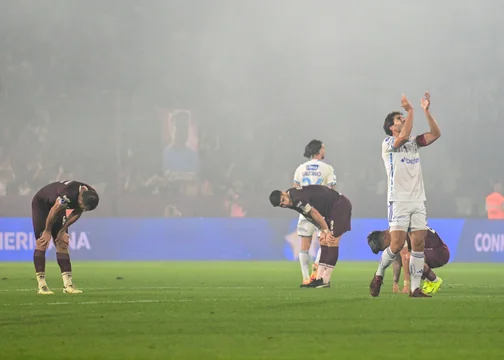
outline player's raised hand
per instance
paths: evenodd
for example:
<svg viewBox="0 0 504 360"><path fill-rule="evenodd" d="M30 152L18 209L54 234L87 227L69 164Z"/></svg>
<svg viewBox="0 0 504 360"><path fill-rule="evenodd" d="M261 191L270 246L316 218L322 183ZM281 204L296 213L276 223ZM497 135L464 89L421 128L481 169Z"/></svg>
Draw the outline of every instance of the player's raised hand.
<svg viewBox="0 0 504 360"><path fill-rule="evenodd" d="M401 107L402 107L407 111L409 111L413 109L412 105L409 101L405 95L406 94L402 94L401 101Z"/></svg>
<svg viewBox="0 0 504 360"><path fill-rule="evenodd" d="M424 111L429 111L430 105L430 96L429 92L425 92L424 96L421 100L421 105Z"/></svg>

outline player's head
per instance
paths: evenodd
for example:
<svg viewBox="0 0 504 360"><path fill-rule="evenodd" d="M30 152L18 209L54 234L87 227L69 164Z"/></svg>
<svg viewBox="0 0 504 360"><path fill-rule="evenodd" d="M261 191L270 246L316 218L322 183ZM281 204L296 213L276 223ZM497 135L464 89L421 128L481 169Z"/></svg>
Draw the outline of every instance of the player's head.
<svg viewBox="0 0 504 360"><path fill-rule="evenodd" d="M314 158L322 160L325 158L325 146L322 141L318 140L311 140L305 147L304 157L311 159Z"/></svg>
<svg viewBox="0 0 504 360"><path fill-rule="evenodd" d="M395 111L388 114L384 122L384 126L383 126L385 133L389 136L393 136L394 132L399 133L402 129L405 119L402 113L398 111Z"/></svg>
<svg viewBox="0 0 504 360"><path fill-rule="evenodd" d="M98 205L99 201L99 197L95 190L84 190L80 195L78 200L80 208L84 211L90 211L95 209Z"/></svg>
<svg viewBox="0 0 504 360"><path fill-rule="evenodd" d="M390 239L388 235L389 234L388 230L383 231L375 230L377 231L372 231L368 236L367 238L368 244L374 254L378 254L379 252L384 250L384 249L390 245Z"/></svg>
<svg viewBox="0 0 504 360"><path fill-rule="evenodd" d="M273 190L269 197L271 204L275 207L279 207L277 206L283 207L283 208L292 206L292 201L289 195L285 192L283 192L279 190Z"/></svg>

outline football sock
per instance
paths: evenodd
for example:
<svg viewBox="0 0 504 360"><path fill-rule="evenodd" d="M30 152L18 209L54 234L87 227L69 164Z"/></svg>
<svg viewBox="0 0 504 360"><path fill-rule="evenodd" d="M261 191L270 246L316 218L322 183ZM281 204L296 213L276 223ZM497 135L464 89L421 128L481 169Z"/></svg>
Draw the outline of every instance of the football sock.
<svg viewBox="0 0 504 360"><path fill-rule="evenodd" d="M56 253L57 262L60 268L61 272L62 273L71 272L72 270L70 259L70 255L67 253L60 253Z"/></svg>
<svg viewBox="0 0 504 360"><path fill-rule="evenodd" d="M383 278L386 268L388 268L395 258L396 254L395 256L390 249L390 247L387 247L382 253L381 259L378 268L375 275L382 276Z"/></svg>
<svg viewBox="0 0 504 360"><path fill-rule="evenodd" d="M41 250L35 250L34 253L33 260L36 273L44 273L45 271L45 266L46 262L45 251Z"/></svg>
<svg viewBox="0 0 504 360"><path fill-rule="evenodd" d="M423 273L424 265L424 253L422 252L411 251L410 262L409 267L410 265L411 287L412 293L416 289L420 287L421 278Z"/></svg>
<svg viewBox="0 0 504 360"><path fill-rule="evenodd" d="M321 255L321 247L319 247L314 263L319 264Z"/></svg>
<svg viewBox="0 0 504 360"><path fill-rule="evenodd" d="M299 254L299 261L300 263L303 280L309 280L310 276L309 271L309 255L308 251L302 250L301 250Z"/></svg>

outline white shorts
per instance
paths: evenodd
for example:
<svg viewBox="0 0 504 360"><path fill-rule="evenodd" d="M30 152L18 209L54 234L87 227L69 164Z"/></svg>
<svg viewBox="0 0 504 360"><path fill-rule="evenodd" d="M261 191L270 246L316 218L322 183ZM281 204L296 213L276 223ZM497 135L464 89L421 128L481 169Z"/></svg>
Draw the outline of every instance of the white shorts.
<svg viewBox="0 0 504 360"><path fill-rule="evenodd" d="M425 203L422 201L418 202L389 202L388 209L388 217L389 227L391 231L398 230L407 232L410 231L427 230L428 226Z"/></svg>
<svg viewBox="0 0 504 360"><path fill-rule="evenodd" d="M312 223L307 220L304 216L300 215L299 218L297 226L297 232L298 236L305 237L312 237L315 232L320 230Z"/></svg>

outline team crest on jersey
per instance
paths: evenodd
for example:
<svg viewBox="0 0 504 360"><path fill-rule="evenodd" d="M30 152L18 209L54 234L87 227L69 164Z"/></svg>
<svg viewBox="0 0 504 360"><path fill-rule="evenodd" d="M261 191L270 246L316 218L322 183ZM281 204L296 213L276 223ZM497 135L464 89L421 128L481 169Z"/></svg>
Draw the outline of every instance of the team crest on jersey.
<svg viewBox="0 0 504 360"><path fill-rule="evenodd" d="M70 199L65 195L64 195L60 197L59 198L59 203L62 205L66 205L71 203Z"/></svg>

